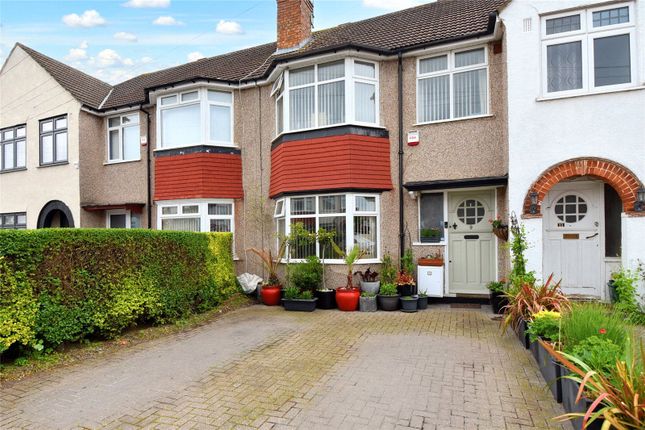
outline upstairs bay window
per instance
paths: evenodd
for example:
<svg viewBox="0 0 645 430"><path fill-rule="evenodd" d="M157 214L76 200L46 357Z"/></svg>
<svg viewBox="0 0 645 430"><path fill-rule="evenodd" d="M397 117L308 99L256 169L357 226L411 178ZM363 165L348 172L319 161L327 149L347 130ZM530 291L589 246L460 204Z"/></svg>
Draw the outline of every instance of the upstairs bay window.
<svg viewBox="0 0 645 430"><path fill-rule="evenodd" d="M456 51L427 58L419 59L417 67L417 123L426 123L486 115L488 111L488 66L487 49L483 47L464 51Z"/></svg>
<svg viewBox="0 0 645 430"><path fill-rule="evenodd" d="M349 123L372 125L378 125L378 68L376 63L351 59L345 59L336 61L288 70L275 82L272 93L276 101L276 128L277 134L287 131L294 131L311 129Z"/></svg>
<svg viewBox="0 0 645 430"><path fill-rule="evenodd" d="M158 131L160 135L160 149L201 145L212 145L233 146L233 100L232 93L202 88L169 95L159 96L158 101Z"/></svg>
<svg viewBox="0 0 645 430"><path fill-rule="evenodd" d="M636 71L635 27L633 3L620 3L606 6L548 16L542 19L543 93L551 95L564 95L603 91L628 87L634 84Z"/></svg>

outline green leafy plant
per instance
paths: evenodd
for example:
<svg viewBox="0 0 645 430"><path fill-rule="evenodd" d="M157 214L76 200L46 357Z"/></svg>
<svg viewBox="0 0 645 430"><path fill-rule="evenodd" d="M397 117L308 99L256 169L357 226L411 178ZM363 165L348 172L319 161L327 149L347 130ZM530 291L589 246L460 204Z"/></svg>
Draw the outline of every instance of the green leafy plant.
<svg viewBox="0 0 645 430"><path fill-rule="evenodd" d="M645 323L645 317L639 304L639 298L637 292L637 285L639 281L640 267L635 271L623 268L613 273L612 274L613 285L615 286L618 298L614 306L616 310L622 313L632 322L637 324L641 324Z"/></svg>
<svg viewBox="0 0 645 430"><path fill-rule="evenodd" d="M401 259L401 271L406 273L410 275L413 275L415 271L415 267L414 258L412 251L409 247L404 253Z"/></svg>
<svg viewBox="0 0 645 430"><path fill-rule="evenodd" d="M314 298L314 294L313 291L308 290L306 291L301 291L300 296L299 294L299 299L306 300L310 300Z"/></svg>
<svg viewBox="0 0 645 430"><path fill-rule="evenodd" d="M435 239L440 238L441 234L441 232L440 228L436 227L431 227L433 228L422 228L420 231L420 236L423 238L430 238Z"/></svg>
<svg viewBox="0 0 645 430"><path fill-rule="evenodd" d="M284 289L284 298L288 300L292 300L297 299L300 297L301 292L298 287L292 286L290 286Z"/></svg>
<svg viewBox="0 0 645 430"><path fill-rule="evenodd" d="M385 254L382 259L381 270L381 279L382 283L387 283L392 284L396 282L396 278L398 273L397 268L394 266L392 258L389 254Z"/></svg>
<svg viewBox="0 0 645 430"><path fill-rule="evenodd" d="M396 285L392 283L384 283L380 285L379 293L380 295L389 296L393 296L398 295L398 291Z"/></svg>
<svg viewBox="0 0 645 430"><path fill-rule="evenodd" d="M601 304L595 303L584 303L573 305L570 310L562 314L561 327L561 331L562 347L565 352L572 353L575 347L586 339L592 336L599 336L610 340L622 349L626 347L626 340L628 337L628 329L623 318L620 314L613 312L607 307Z"/></svg>
<svg viewBox="0 0 645 430"><path fill-rule="evenodd" d="M268 273L268 277L265 285L280 285L281 283L277 273L279 265L285 254L287 245L287 238L281 238L279 244L277 252L274 257L271 249L266 250L255 248L251 248L247 249L259 257L265 269Z"/></svg>
<svg viewBox="0 0 645 430"><path fill-rule="evenodd" d="M361 297L375 297L376 295L377 294L370 292L364 291L362 292L361 293Z"/></svg>
<svg viewBox="0 0 645 430"><path fill-rule="evenodd" d="M0 256L0 354L15 343L25 346L33 343L36 335L34 329L38 308L34 298L31 284L24 273L15 271L5 259Z"/></svg>
<svg viewBox="0 0 645 430"><path fill-rule="evenodd" d="M527 331L529 335L531 342L533 342L540 338L551 341L559 341L559 336L561 315L559 312L544 310L533 315Z"/></svg>
<svg viewBox="0 0 645 430"><path fill-rule="evenodd" d="M572 350L571 354L586 364L592 369L608 377L610 377L612 371L615 366L616 362L623 358L624 348L614 343L611 339L602 337L600 335L586 338L576 345Z"/></svg>
<svg viewBox="0 0 645 430"><path fill-rule="evenodd" d="M492 281L487 284L487 286L488 290L495 293L501 293L505 291L505 283L501 281Z"/></svg>
<svg viewBox="0 0 645 430"><path fill-rule="evenodd" d="M343 258L344 262L347 267L347 285L343 288L350 289L354 289L353 278L353 269L356 262L362 258L366 253L366 251L362 249L357 245L355 244L349 253L345 253L335 242L332 242L332 246L334 250L337 254Z"/></svg>
<svg viewBox="0 0 645 430"><path fill-rule="evenodd" d="M296 264L290 269L290 283L302 291L313 291L319 288L322 282L323 267L319 258L315 256L311 256L306 258L304 262Z"/></svg>

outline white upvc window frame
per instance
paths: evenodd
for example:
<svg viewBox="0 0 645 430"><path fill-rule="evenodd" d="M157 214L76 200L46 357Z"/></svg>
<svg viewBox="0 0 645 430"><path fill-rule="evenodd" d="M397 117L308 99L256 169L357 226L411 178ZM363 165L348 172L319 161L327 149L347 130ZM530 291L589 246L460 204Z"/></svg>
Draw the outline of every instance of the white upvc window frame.
<svg viewBox="0 0 645 430"><path fill-rule="evenodd" d="M329 192L331 193L323 193L289 196L278 199L274 210L275 228L278 244L281 239L278 224L279 219L284 220L284 234L288 236L291 231L291 218L316 218L316 224L315 231L319 231L319 218L336 217L346 217L345 227L346 247L345 252L349 252L354 247L354 218L357 216L370 216L376 218L376 235L377 239L376 244L376 258L366 258L358 260L358 264L377 264L381 262L381 220L380 195L371 193L350 193ZM345 202L346 206L344 213L320 213L319 197L328 196L338 196L340 195L345 196L346 200ZM315 205L315 214L291 215L291 198L305 198L307 197L314 197ZM356 211L356 197L369 197L375 199L375 211ZM328 258L325 255L325 263L334 264L344 264L343 260L339 258ZM320 256L320 244L316 241L316 255ZM297 259L291 258L289 262L303 262L305 259ZM278 210L280 203L282 206L281 210ZM287 262L286 257L282 261Z"/></svg>
<svg viewBox="0 0 645 430"><path fill-rule="evenodd" d="M105 212L106 216L106 228L113 228L111 225L110 216L113 215L125 215L126 222L125 227L127 229L133 228L131 226L131 212L130 210L122 209L114 209L112 210L108 210Z"/></svg>
<svg viewBox="0 0 645 430"><path fill-rule="evenodd" d="M175 200L161 201L157 202L157 229L162 231L162 219L200 218L200 232L210 232L210 219L224 219L230 221L231 233L235 236L235 203L233 199L188 199L184 200ZM208 215L208 204L226 204L231 206L231 213L227 215ZM177 207L177 214L163 215L163 208ZM189 206L198 206L198 213L183 213L184 208Z"/></svg>
<svg viewBox="0 0 645 430"><path fill-rule="evenodd" d="M234 134L235 112L234 91L213 87L198 87L178 91L160 94L157 98L156 120L157 124L156 129L158 138L157 141L157 150L161 150L181 148L205 145L207 146L230 147L236 147ZM181 145L168 145L164 146L164 140L162 132L162 111L180 107L189 106L192 105L200 105L200 140ZM231 118L229 126L231 139L230 142L222 141L216 141L210 139L211 126L210 121L210 106L224 106L230 109ZM212 91L230 94L231 102L227 103L209 100L208 95L208 91ZM183 95L197 92L198 97L196 100L182 101ZM162 100L174 97L176 97L176 101L172 103L162 104Z"/></svg>
<svg viewBox="0 0 645 430"><path fill-rule="evenodd" d="M272 94L275 98L276 120L276 136L287 133L313 130L351 124L373 127L380 127L380 113L379 62L360 58L346 57L344 61L344 77L322 81L318 81L318 66L336 62L340 60L329 60L311 65L294 68L290 70L298 70L303 68L314 67L314 82L291 87L289 83L289 69L285 70L278 79L282 79L282 83L273 87ZM318 87L323 84L334 83L332 82L345 81L345 116L344 121L334 124L320 126L318 108ZM314 126L306 128L292 129L290 122L290 108L289 91L313 86L315 88L314 95ZM369 83L375 85L375 122L356 121L355 116L355 82ZM354 65L356 61L370 64L374 66L374 78L356 75ZM282 101L282 108L283 126L281 132L278 123L278 101L281 97Z"/></svg>
<svg viewBox="0 0 645 430"><path fill-rule="evenodd" d="M601 6L545 15L541 17L541 89L543 98L556 98L586 94L602 93L635 87L638 82L638 63L634 2L620 2ZM629 35L630 45L630 73L631 81L627 83L611 85L595 86L594 47L594 40L617 35ZM581 41L582 59L582 87L578 89L548 92L548 72L547 49L550 46L574 42ZM617 8L629 7L629 22L597 27L593 27L593 13ZM546 24L547 20L571 16L580 15L580 30L556 33L550 35L546 35Z"/></svg>
<svg viewBox="0 0 645 430"><path fill-rule="evenodd" d="M416 58L416 90L415 92L416 102L415 108L416 112L415 116L417 125L421 125L455 121L465 120L490 116L491 109L490 102L491 98L490 83L490 76L489 53L487 45L476 45L449 51L442 52ZM454 113L454 74L476 70L486 70L486 90L485 113L455 118ZM425 79L434 78L441 76L449 76L450 114L449 118L430 121L421 121L420 114L420 105L419 82ZM455 55L460 53L477 50L484 49L484 62L473 65L455 67ZM444 70L426 73L421 73L421 61L428 59L443 57L447 55L447 68Z"/></svg>
<svg viewBox="0 0 645 430"><path fill-rule="evenodd" d="M117 115L111 116L106 119L106 126L107 130L106 139L106 164L116 164L126 162L141 161L141 140L140 117L138 111L130 111L132 112L127 112ZM124 156L125 150L124 133L123 129L137 127L137 154L138 154L137 158L131 158L125 159ZM120 157L112 159L110 157L110 131L118 130L120 149ZM123 125L123 118L127 117L136 115L137 121L138 122L126 125ZM119 117L119 125L110 127L110 120L114 119Z"/></svg>

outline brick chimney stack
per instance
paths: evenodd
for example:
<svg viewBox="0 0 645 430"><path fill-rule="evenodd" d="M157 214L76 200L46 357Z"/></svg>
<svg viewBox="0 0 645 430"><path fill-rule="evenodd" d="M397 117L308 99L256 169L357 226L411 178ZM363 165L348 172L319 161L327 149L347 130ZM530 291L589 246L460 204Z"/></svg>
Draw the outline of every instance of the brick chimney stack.
<svg viewBox="0 0 645 430"><path fill-rule="evenodd" d="M277 0L277 51L287 51L296 49L300 47L310 38L313 24L313 4L311 0Z"/></svg>

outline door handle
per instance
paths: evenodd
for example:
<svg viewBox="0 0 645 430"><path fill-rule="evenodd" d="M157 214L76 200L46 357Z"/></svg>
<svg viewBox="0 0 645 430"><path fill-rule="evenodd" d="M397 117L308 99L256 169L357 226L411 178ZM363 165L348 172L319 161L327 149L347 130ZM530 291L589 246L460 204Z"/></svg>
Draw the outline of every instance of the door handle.
<svg viewBox="0 0 645 430"><path fill-rule="evenodd" d="M590 236L587 236L586 239L590 239L595 237L599 235L599 233L596 233Z"/></svg>

